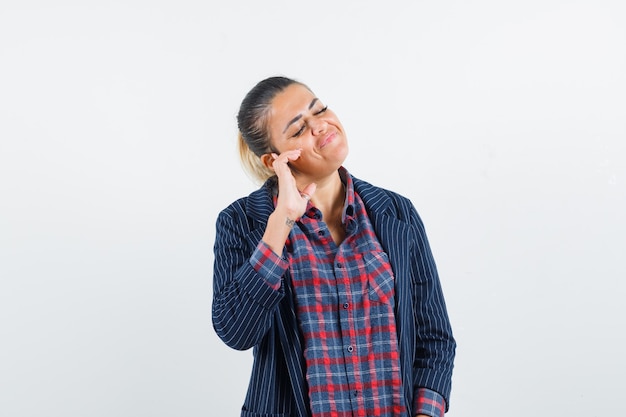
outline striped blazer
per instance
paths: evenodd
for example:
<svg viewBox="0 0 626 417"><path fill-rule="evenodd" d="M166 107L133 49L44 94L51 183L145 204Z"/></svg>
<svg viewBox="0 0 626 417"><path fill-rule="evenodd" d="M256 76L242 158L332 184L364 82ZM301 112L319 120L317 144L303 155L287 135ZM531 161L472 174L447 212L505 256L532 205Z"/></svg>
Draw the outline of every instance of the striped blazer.
<svg viewBox="0 0 626 417"><path fill-rule="evenodd" d="M242 409L241 417L310 417L302 336L297 323L288 269L285 273L280 290L275 291L260 278L250 264L249 259L262 237L269 215L274 211L270 181L260 189L236 201L219 214L216 227L212 314L214 330L229 347L240 350L253 349L254 358L248 391ZM410 201L395 193L353 178L355 190L363 200L375 231L390 260L395 277L396 305L396 319L404 396L407 409L412 412L413 398L419 387L426 387L443 395L448 408L456 344L453 337L435 264L420 217Z"/></svg>

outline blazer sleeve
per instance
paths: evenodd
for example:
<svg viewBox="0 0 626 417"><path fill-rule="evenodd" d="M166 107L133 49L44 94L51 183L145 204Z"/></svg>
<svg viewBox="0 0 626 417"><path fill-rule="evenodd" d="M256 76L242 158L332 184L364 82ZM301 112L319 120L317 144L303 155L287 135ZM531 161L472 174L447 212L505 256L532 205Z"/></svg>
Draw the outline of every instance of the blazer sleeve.
<svg viewBox="0 0 626 417"><path fill-rule="evenodd" d="M259 343L270 327L273 314L279 302L284 296L283 286L275 290L256 272L250 262L250 258L257 244L261 240L262 230L251 230L241 204L233 204L219 214L216 224L216 237L214 247L213 292L212 315L214 329L220 338L229 346L238 350L248 349Z"/></svg>
<svg viewBox="0 0 626 417"><path fill-rule="evenodd" d="M417 390L421 387L432 389L444 397L447 412L451 387L451 380L456 347L435 262L428 241L423 223L413 205L410 204L410 221L414 228L414 241L411 265L414 282L413 300L416 323L416 331L415 336L416 350L414 360L414 383L415 391L414 398L417 398Z"/></svg>

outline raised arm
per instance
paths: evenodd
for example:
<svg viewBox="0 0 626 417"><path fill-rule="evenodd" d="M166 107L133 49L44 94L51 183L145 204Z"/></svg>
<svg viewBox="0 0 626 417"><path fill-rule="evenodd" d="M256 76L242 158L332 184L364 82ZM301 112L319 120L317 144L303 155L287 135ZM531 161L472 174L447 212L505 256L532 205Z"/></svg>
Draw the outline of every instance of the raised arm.
<svg viewBox="0 0 626 417"><path fill-rule="evenodd" d="M214 327L219 337L230 347L240 350L248 349L258 343L270 327L272 315L283 296L282 277L288 266L283 254L285 243L294 221L300 217L306 208L308 198L315 192L315 185L311 184L301 193L298 189L287 163L300 157L300 150L292 150L279 155L273 154L273 168L279 179L279 195L276 207L265 223L255 223L251 230L245 200L240 200L229 207L218 216L216 231L212 314Z"/></svg>
<svg viewBox="0 0 626 417"><path fill-rule="evenodd" d="M253 267L251 258L263 233L263 229L247 230L248 223L243 213L243 203L235 203L218 216L216 227L216 238L214 248L215 257L213 275L213 300L212 311L213 325L219 337L230 347L240 350L248 349L259 342L271 325L271 318L274 310L284 295L279 281L278 289L265 280Z"/></svg>

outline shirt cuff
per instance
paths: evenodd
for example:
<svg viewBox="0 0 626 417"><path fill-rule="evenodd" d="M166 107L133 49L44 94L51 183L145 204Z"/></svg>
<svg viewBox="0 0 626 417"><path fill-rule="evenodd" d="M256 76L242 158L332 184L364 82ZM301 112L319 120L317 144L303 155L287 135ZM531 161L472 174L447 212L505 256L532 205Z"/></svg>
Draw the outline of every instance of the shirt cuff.
<svg viewBox="0 0 626 417"><path fill-rule="evenodd" d="M443 417L445 412L445 399L438 393L432 390L425 388L419 388L417 398L414 405L415 415L424 414L433 417Z"/></svg>
<svg viewBox="0 0 626 417"><path fill-rule="evenodd" d="M280 257L273 252L265 242L260 241L252 255L249 262L253 268L270 287L275 290L280 289L282 281L281 279L288 266L288 262L284 257Z"/></svg>

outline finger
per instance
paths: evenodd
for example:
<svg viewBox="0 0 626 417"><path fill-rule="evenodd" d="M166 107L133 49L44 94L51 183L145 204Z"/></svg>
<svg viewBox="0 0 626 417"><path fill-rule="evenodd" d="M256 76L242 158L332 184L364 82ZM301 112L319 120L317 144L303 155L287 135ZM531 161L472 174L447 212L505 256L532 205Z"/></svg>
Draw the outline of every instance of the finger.
<svg viewBox="0 0 626 417"><path fill-rule="evenodd" d="M301 191L301 194L304 198L311 199L314 194L316 190L316 183L312 183L308 185Z"/></svg>
<svg viewBox="0 0 626 417"><path fill-rule="evenodd" d="M287 163L290 161L296 160L300 157L301 153L301 149L296 149L292 150L286 151L278 155L272 152L272 155L276 161L282 162L283 163Z"/></svg>

